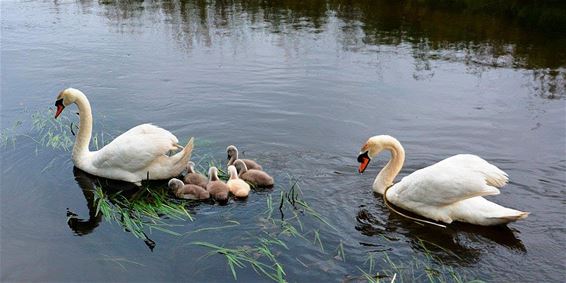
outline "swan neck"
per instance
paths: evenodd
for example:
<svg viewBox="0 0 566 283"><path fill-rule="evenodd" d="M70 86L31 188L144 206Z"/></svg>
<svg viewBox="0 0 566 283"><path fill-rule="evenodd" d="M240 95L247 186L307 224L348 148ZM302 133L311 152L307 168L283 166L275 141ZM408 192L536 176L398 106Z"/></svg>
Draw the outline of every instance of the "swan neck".
<svg viewBox="0 0 566 283"><path fill-rule="evenodd" d="M391 157L389 161L385 166L379 173L375 179L373 189L377 192L381 194L385 192L386 188L392 185L396 177L403 167L405 156L404 148L402 146L396 139L392 139L386 141L383 148L390 151Z"/></svg>
<svg viewBox="0 0 566 283"><path fill-rule="evenodd" d="M212 171L211 173L210 171L209 181L218 181L219 179L216 171Z"/></svg>
<svg viewBox="0 0 566 283"><path fill-rule="evenodd" d="M238 158L238 151L236 150L234 154L235 155L230 156L230 161L229 159L228 165L234 165L235 162Z"/></svg>
<svg viewBox="0 0 566 283"><path fill-rule="evenodd" d="M88 100L82 92L77 94L77 98L75 102L76 103L79 111L79 130L77 134L75 143L73 149L73 159L75 163L80 160L82 156L83 156L89 152L89 145L92 134L92 112L90 104Z"/></svg>

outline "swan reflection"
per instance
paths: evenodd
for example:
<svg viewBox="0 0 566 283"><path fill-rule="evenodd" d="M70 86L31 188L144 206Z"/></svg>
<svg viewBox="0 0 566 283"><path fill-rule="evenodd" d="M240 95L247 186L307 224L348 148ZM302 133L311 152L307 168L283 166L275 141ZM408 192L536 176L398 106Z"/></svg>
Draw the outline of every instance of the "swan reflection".
<svg viewBox="0 0 566 283"><path fill-rule="evenodd" d="M430 252L444 263L450 263L464 266L478 262L487 247L485 242L495 243L510 250L523 253L527 252L525 246L517 236L518 232L505 225L487 227L455 222L446 228L420 224L391 212L383 205L378 211L371 211L366 207L362 206L356 216L357 223L355 229L365 236L380 236L390 241L405 241L409 243L414 251L420 253ZM373 250L378 252L392 250L388 248L381 247ZM366 246L376 246L370 243L359 243Z"/></svg>
<svg viewBox="0 0 566 283"><path fill-rule="evenodd" d="M74 166L73 171L76 181L82 191L85 198L88 210L88 219L84 219L70 209L67 209L67 223L75 235L82 236L92 233L99 225L103 217L102 212L98 211L97 214L97 205L95 197L95 193L96 187L100 187L106 194L119 194L126 199L130 199L139 191L139 187L132 183L96 177L96 176L89 174ZM146 235L144 242L152 251L156 244L156 243Z"/></svg>

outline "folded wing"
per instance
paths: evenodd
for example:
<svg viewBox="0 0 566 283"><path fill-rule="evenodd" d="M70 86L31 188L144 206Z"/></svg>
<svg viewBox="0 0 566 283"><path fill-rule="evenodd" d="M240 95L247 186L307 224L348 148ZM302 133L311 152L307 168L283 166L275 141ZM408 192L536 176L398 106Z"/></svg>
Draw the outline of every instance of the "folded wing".
<svg viewBox="0 0 566 283"><path fill-rule="evenodd" d="M94 154L93 161L93 165L98 168L122 168L129 171L133 171L144 168L158 157L166 154L171 150L178 150L178 140L173 134L166 130L150 124L142 124L131 129L116 138L110 143Z"/></svg>
<svg viewBox="0 0 566 283"><path fill-rule="evenodd" d="M490 164L478 156L466 154L462 154L448 158L428 167L416 171L410 175L404 178L396 185L399 198L428 205L440 206L454 203L466 199L479 196L496 195L500 193L499 188L506 184L508 180L507 174L495 166Z"/></svg>

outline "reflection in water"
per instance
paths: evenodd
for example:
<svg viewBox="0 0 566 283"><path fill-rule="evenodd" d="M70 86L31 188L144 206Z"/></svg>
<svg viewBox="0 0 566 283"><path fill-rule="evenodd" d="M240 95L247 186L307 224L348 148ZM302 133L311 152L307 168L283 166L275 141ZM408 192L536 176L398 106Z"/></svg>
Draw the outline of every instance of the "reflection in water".
<svg viewBox="0 0 566 283"><path fill-rule="evenodd" d="M308 2L292 0L270 2L260 1L218 1L210 2L194 0L190 1L153 1L148 3L136 1L121 1L101 2L104 16L110 20L109 25L116 28L118 32L144 32L146 21L162 21L166 23L173 37L181 47L189 52L197 45L208 47L221 45L227 38L236 44L250 37L253 31L265 31L277 35L290 44L308 33L332 32L344 50L380 53L375 46L409 47L414 60L414 80L430 79L434 74L433 61L439 60L464 63L469 66L468 71L480 75L491 68L523 68L531 71L534 79L533 93L545 98L563 97L566 92L566 55L563 51L566 41L566 4L557 2L536 5L517 1L386 1L361 1L321 0ZM86 10L93 5L91 0L81 0L81 4Z"/></svg>
<svg viewBox="0 0 566 283"><path fill-rule="evenodd" d="M139 187L131 183L120 181L101 178L89 174L73 166L73 173L77 183L81 189L86 200L89 213L89 218L86 220L79 218L77 214L67 209L67 222L72 231L78 236L82 236L93 232L95 228L97 228L103 217L102 212L97 212L97 205L95 202L95 187L100 187L105 193L110 194L121 193L119 194L127 199L132 198L135 193L139 191ZM156 243L146 236L144 242L152 251L156 244Z"/></svg>
<svg viewBox="0 0 566 283"><path fill-rule="evenodd" d="M484 243L488 240L502 246L514 251L525 253L526 249L521 240L517 238L514 231L505 225L485 227L462 223L454 223L445 228L438 227L430 225L423 225L402 217L385 209L379 215L388 215L386 220L374 215L367 209L362 207L358 212L356 218L357 222L356 229L366 236L382 236L390 240L400 240L391 236L401 234L406 237L414 250L422 253L425 249L433 254L444 262L458 264L472 264L479 261L483 251L482 247L476 245ZM404 213L412 214L405 211Z"/></svg>

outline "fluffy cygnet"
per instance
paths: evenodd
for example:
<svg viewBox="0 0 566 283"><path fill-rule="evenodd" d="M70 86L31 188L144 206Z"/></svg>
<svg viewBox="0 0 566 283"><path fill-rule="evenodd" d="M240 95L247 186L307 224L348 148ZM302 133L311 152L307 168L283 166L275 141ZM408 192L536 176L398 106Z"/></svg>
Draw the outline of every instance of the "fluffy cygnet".
<svg viewBox="0 0 566 283"><path fill-rule="evenodd" d="M241 160L235 160L234 164L236 168L239 173L239 177L243 180L251 184L255 187L271 187L274 185L274 181L272 177L263 171L254 169L248 169L245 163Z"/></svg>
<svg viewBox="0 0 566 283"><path fill-rule="evenodd" d="M244 198L248 196L250 191L250 186L244 181L238 177L238 174L236 169L235 166L231 165L229 166L228 167L228 171L230 175L230 179L228 180L226 184L229 188L229 191L235 196L239 198Z"/></svg>
<svg viewBox="0 0 566 283"><path fill-rule="evenodd" d="M229 188L225 183L218 178L218 172L217 168L213 166L209 168L209 180L207 186L206 184L206 189L215 200L219 202L227 202L228 198Z"/></svg>
<svg viewBox="0 0 566 283"><path fill-rule="evenodd" d="M172 178L168 183L168 187L173 190L176 197L184 199L195 199L200 200L209 199L210 195L208 191L201 187L196 185L191 184L185 185L180 179Z"/></svg>
<svg viewBox="0 0 566 283"><path fill-rule="evenodd" d="M199 173L195 171L194 166L195 166L194 162L190 161L188 163L187 169L187 173L184 178L184 183L187 184L191 184L199 186L205 189L208 182L208 178L202 174Z"/></svg>

